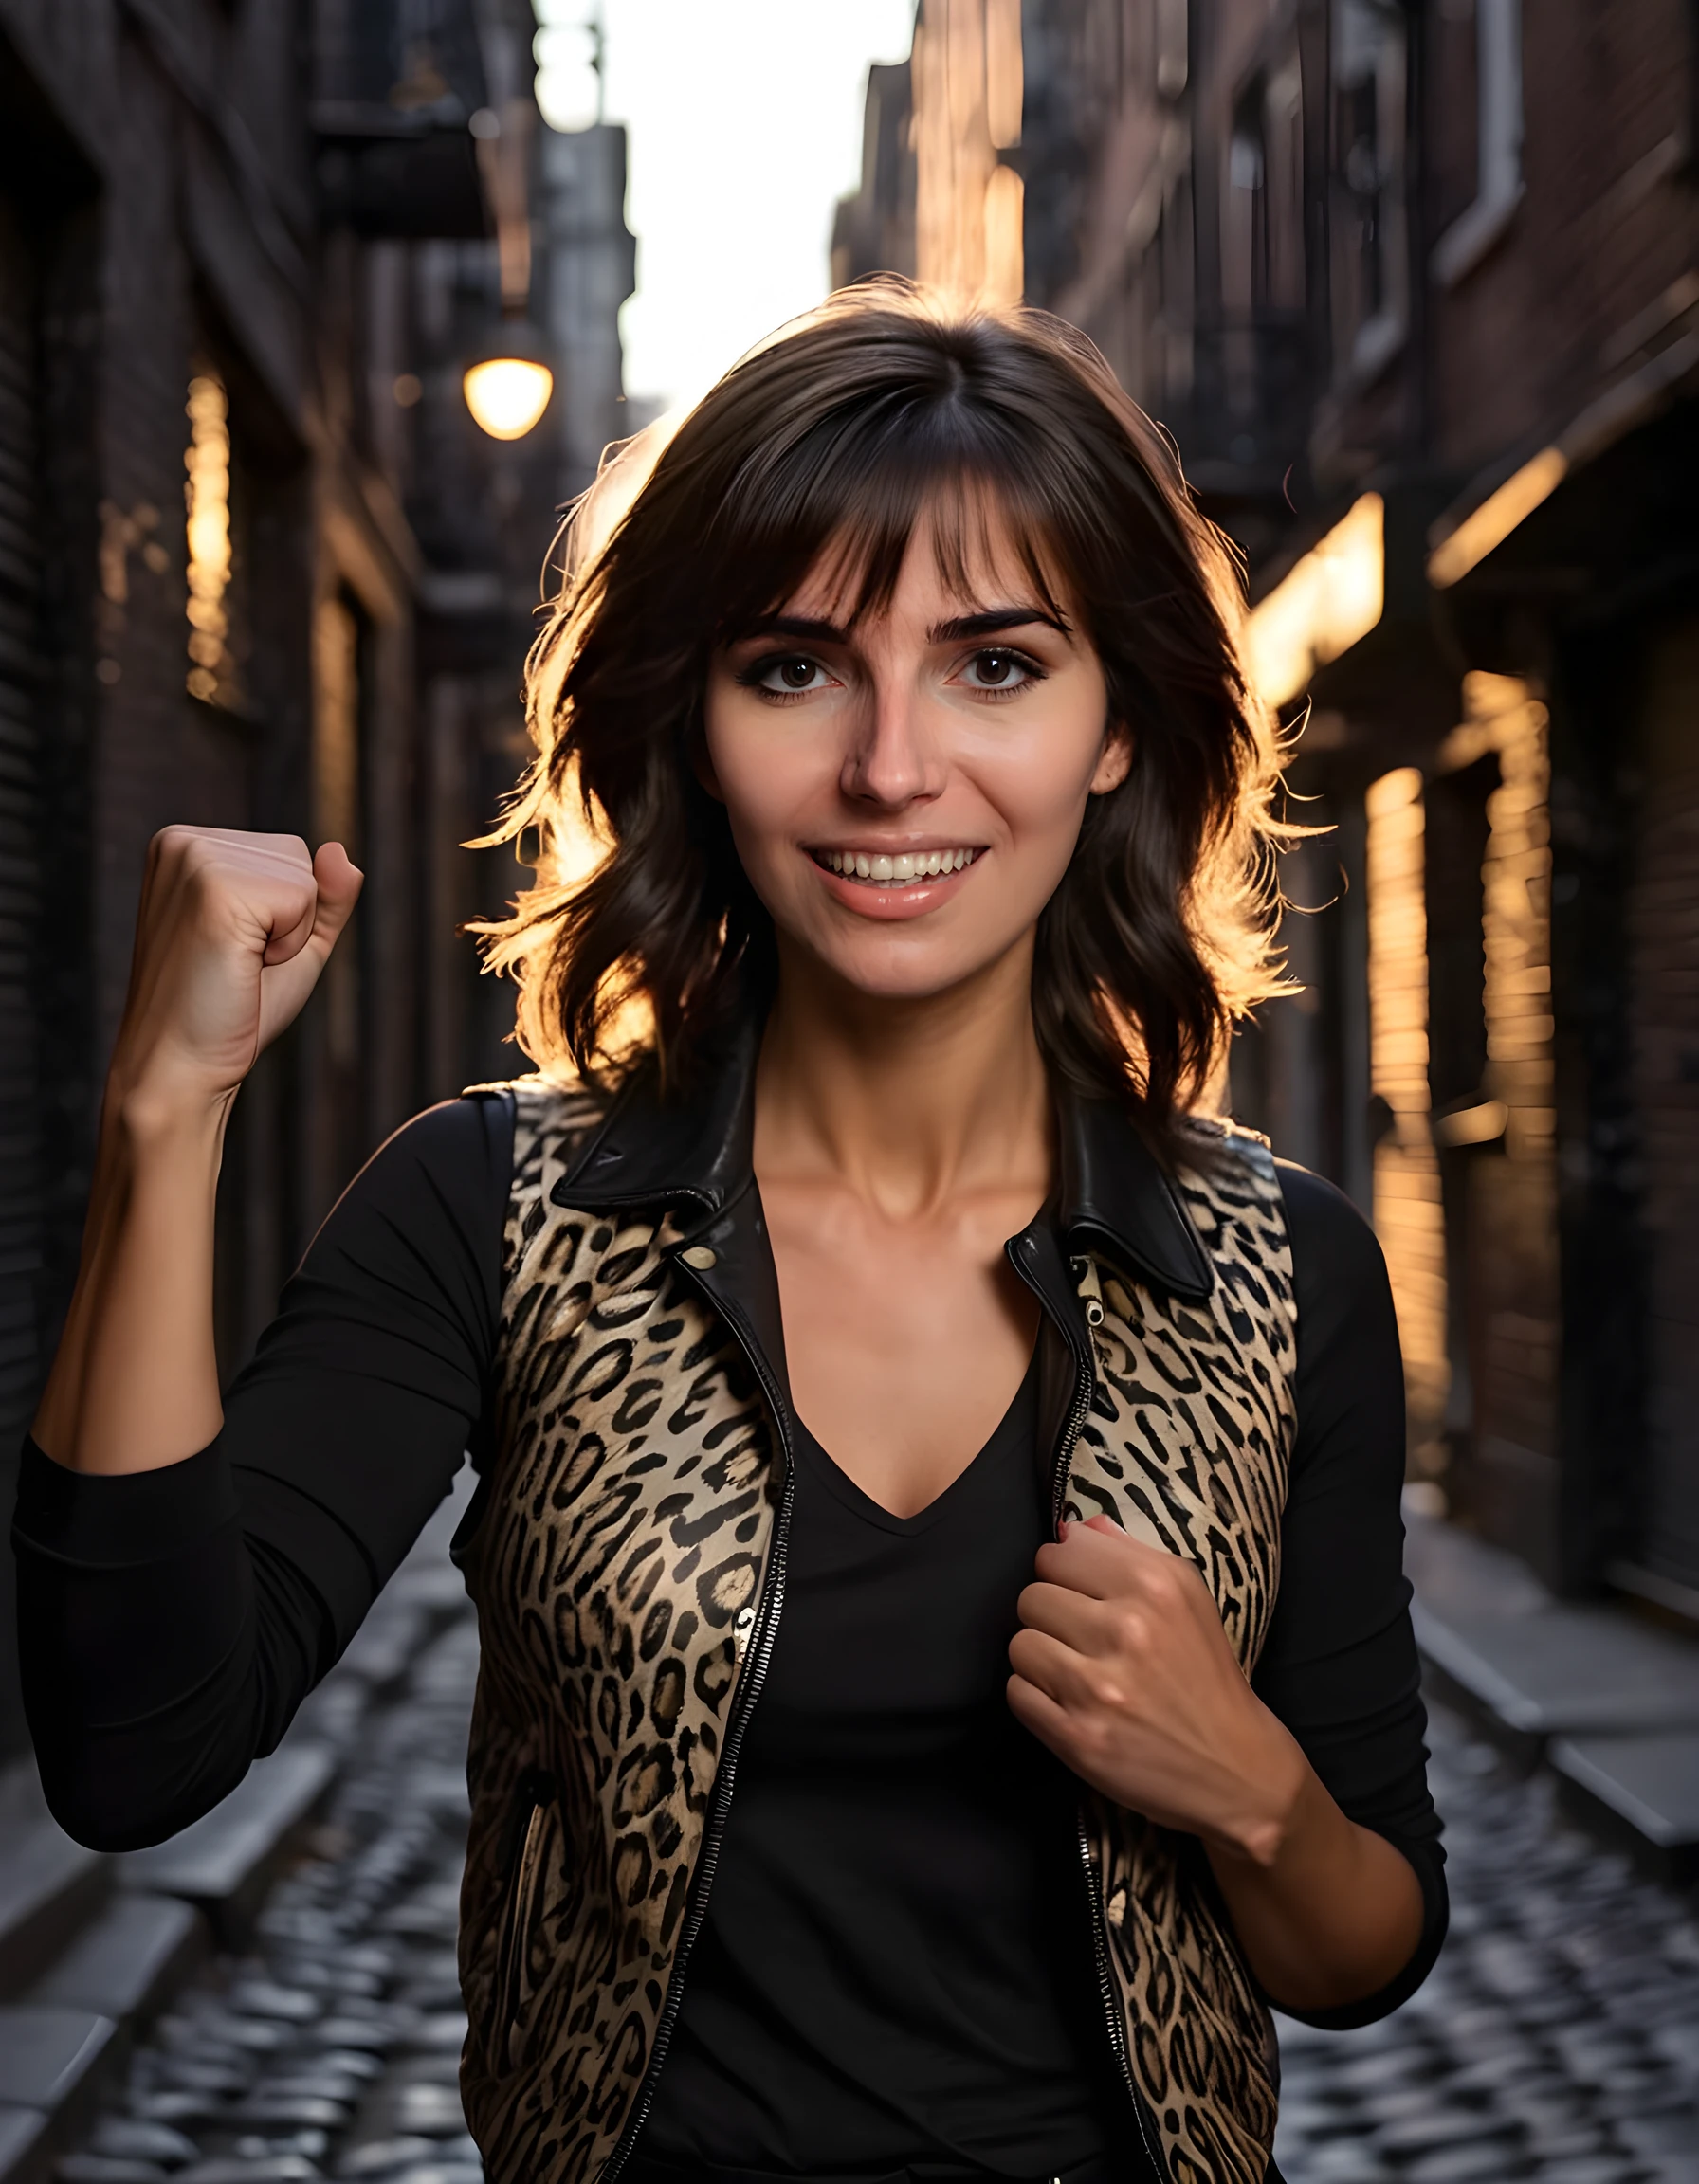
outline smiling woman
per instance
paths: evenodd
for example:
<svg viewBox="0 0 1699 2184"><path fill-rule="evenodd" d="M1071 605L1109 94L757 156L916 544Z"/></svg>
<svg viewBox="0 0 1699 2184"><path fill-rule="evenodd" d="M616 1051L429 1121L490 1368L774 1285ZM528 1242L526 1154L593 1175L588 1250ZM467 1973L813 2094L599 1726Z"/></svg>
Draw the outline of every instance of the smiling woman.
<svg viewBox="0 0 1699 2184"><path fill-rule="evenodd" d="M462 1937L466 2110L494 2184L1264 2183L1277 2104L1270 2001L1329 2027L1384 2015L1426 1975L1446 1903L1401 1560L1402 1384L1390 1296L1373 1234L1337 1192L1198 1109L1233 1018L1272 987L1272 741L1237 661L1233 568L1158 435L1078 335L1032 313L953 318L890 285L841 297L744 361L685 421L605 541L568 540L569 581L531 663L536 762L504 825L560 839L589 801L605 850L587 878L548 871L488 939L521 982L520 1031L542 1070L420 1116L350 1186L221 1410L211 1343L212 1214L223 1121L256 1052L300 1010L359 890L338 847L174 828L154 845L78 1295L24 1468L16 1527L30 1721L53 1809L82 1837L117 1849L181 1828L274 1744L473 1448L481 1485L456 1544L482 1628Z"/></svg>
<svg viewBox="0 0 1699 2184"><path fill-rule="evenodd" d="M1280 986L1270 941L1273 739L1236 659L1239 591L1226 547L1194 510L1169 445L1124 395L1085 338L1041 315L952 325L890 282L846 292L742 362L678 428L633 508L564 596L532 660L537 767L502 829L576 830L572 799L586 799L619 847L584 885L539 886L490 936L491 962L519 974L526 1049L606 1078L618 1064L606 1034L642 998L661 1069L682 1086L728 1010L772 980L776 934L733 800L719 813L706 753L715 711L794 707L842 742L845 722L867 722L868 641L890 647L893 600L904 572L930 571L924 691L905 725L886 720L877 756L840 752L842 768L949 764L927 720L947 718L974 747L1023 753L1023 835L1036 824L1033 792L1051 796L1063 720L1086 722L1092 763L1061 792L1046 883L1020 898L1036 956L1032 996L1046 1059L1077 1087L1128 1098L1158 1138L1210 1078L1233 1019ZM912 849L933 799L923 788L866 840L821 844L868 857ZM936 843L991 851L978 893L1005 898L1016 853L1014 839ZM782 709L753 762L765 774L800 742ZM960 923L917 927L913 956Z"/></svg>

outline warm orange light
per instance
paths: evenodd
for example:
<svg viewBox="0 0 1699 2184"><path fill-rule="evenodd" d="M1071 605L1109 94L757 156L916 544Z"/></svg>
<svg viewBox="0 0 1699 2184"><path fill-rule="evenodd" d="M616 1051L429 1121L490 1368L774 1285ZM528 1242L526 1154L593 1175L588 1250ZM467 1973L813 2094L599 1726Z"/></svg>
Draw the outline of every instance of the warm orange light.
<svg viewBox="0 0 1699 2184"><path fill-rule="evenodd" d="M465 373L463 384L466 404L476 423L487 435L505 442L522 438L537 425L548 404L553 389L553 374L546 365L518 357L496 357L472 365Z"/></svg>
<svg viewBox="0 0 1699 2184"><path fill-rule="evenodd" d="M1468 1108L1445 1115L1434 1121L1432 1131L1435 1141L1448 1149L1494 1143L1505 1136L1508 1119L1508 1109L1503 1101L1492 1100L1477 1102Z"/></svg>
<svg viewBox="0 0 1699 2184"><path fill-rule="evenodd" d="M1024 77L1019 0L977 0L970 7L948 0L923 0L913 35L910 67L914 92L913 141L916 157L916 268L921 282L963 301L974 298L1001 307L1018 302L1024 285L1023 188L1018 172L998 160L998 152L1019 142Z"/></svg>
<svg viewBox="0 0 1699 2184"><path fill-rule="evenodd" d="M1247 617L1243 643L1251 679L1269 705L1280 706L1304 692L1317 668L1339 657L1379 625L1384 605L1383 501L1377 492L1361 495L1343 519L1302 557L1283 580Z"/></svg>
<svg viewBox="0 0 1699 2184"><path fill-rule="evenodd" d="M1024 276L1024 184L1019 173L1012 167L1001 163L994 169L986 184L984 199L986 300L1007 308L1019 302Z"/></svg>
<svg viewBox="0 0 1699 2184"><path fill-rule="evenodd" d="M229 628L226 599L232 567L229 498L230 448L226 391L218 377L204 373L192 379L186 410L191 426L191 440L185 458L189 652L187 685L190 695L210 702L230 696L231 665L228 650Z"/></svg>
<svg viewBox="0 0 1699 2184"><path fill-rule="evenodd" d="M1486 801L1489 834L1483 871L1484 1007L1488 1061L1485 1090L1506 1109L1505 1143L1513 1163L1550 1164L1555 1157L1555 1065L1550 933L1551 840L1546 709L1525 680L1475 671L1464 677L1465 730L1498 752L1502 781Z"/></svg>
<svg viewBox="0 0 1699 2184"><path fill-rule="evenodd" d="M1428 561L1429 579L1438 589L1456 583L1490 553L1559 487L1567 473L1568 461L1560 448L1550 446L1530 459L1433 549Z"/></svg>
<svg viewBox="0 0 1699 2184"><path fill-rule="evenodd" d="M987 0L985 40L985 89L987 119L992 145L1000 151L1019 144L1023 116L1024 76L1020 0Z"/></svg>
<svg viewBox="0 0 1699 2184"><path fill-rule="evenodd" d="M1366 791L1366 881L1371 1085L1390 1111L1393 1125L1374 1147L1374 1221L1385 1254L1402 1347L1413 1466L1420 1475L1434 1476L1444 1465L1443 1426L1450 1381L1444 1221L1439 1173L1430 1124L1425 825L1422 777L1415 768L1399 768L1379 777Z"/></svg>

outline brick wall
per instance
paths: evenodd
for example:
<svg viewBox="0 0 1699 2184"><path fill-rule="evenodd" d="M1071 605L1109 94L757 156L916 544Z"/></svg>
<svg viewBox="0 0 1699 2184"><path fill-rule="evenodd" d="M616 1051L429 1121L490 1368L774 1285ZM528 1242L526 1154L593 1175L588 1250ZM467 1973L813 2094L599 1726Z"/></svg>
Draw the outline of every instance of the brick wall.
<svg viewBox="0 0 1699 2184"><path fill-rule="evenodd" d="M1444 1467L1439 1440L1449 1384L1444 1232L1438 1167L1429 1124L1427 928L1424 883L1424 816L1421 775L1415 768L1399 768L1375 781L1368 790L1366 859L1371 1080L1373 1092L1386 1105L1388 1124L1374 1154L1374 1218L1386 1258L1398 1316L1408 1401L1411 1465L1418 1475L1434 1475Z"/></svg>
<svg viewBox="0 0 1699 2184"><path fill-rule="evenodd" d="M1481 1093L1503 1110L1498 1132L1469 1154L1457 1208L1463 1221L1464 1308L1459 1320L1468 1351L1473 1400L1469 1452L1456 1486L1460 1503L1488 1535L1517 1548L1553 1583L1562 1574L1558 1423L1560 1321L1550 919L1551 859L1546 709L1521 679L1476 673L1465 678L1465 719L1442 749L1440 764L1459 771L1495 754L1500 776L1486 799L1487 842L1481 875L1483 1009L1486 1062Z"/></svg>
<svg viewBox="0 0 1699 2184"><path fill-rule="evenodd" d="M1435 298L1433 398L1435 453L1442 465L1462 476L1536 445L1577 414L1633 357L1619 346L1625 332L1692 265L1696 202L1682 156L1692 100L1690 10L1683 0L1635 0L1633 5L1602 6L1596 0L1524 0L1523 39L1525 194L1502 241L1456 286ZM1430 110L1443 118L1473 105L1472 53L1451 30L1435 47ZM1452 212L1462 193L1461 169L1473 162L1473 137L1446 119L1435 134L1433 209Z"/></svg>
<svg viewBox="0 0 1699 2184"><path fill-rule="evenodd" d="M1654 1572L1699 1591L1699 619L1667 628L1650 646L1641 713L1642 805L1628 907L1635 1083L1642 1125L1642 1223L1649 1253L1647 1353L1651 1382L1645 1405L1646 1448L1642 1488L1643 1558Z"/></svg>

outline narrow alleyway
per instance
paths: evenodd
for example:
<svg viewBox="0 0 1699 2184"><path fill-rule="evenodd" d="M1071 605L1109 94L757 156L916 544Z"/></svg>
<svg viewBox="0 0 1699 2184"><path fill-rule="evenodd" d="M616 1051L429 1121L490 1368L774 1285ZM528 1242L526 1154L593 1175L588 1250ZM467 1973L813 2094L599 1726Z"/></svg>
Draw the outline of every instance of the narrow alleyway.
<svg viewBox="0 0 1699 2184"><path fill-rule="evenodd" d="M64 2184L291 2184L323 2175L371 2184L479 2184L481 2172L459 2108L455 2071L464 2030L453 1957L458 1871L466 1816L463 1761L477 1648L471 1615L437 1594L436 1631L422 1644L416 1568L411 1598L384 1602L358 1643L368 1650L361 1676L339 1672L314 1701L308 1732L334 1738L347 1755L339 1788L303 1862L276 1889L262 1918L252 1958L217 1964L135 2056L123 2101L60 2169ZM1648 1884L1560 1823L1544 1781L1517 1782L1456 1716L1439 1709L1433 1720L1436 1789L1448 1817L1455 1908L1451 1944L1430 1983L1393 2021L1344 2036L1282 2025L1286 2084L1279 2158L1290 2184L1687 2184L1699 2177L1699 1920L1691 1904ZM374 1653L389 1647L403 1665L390 1695L357 1717Z"/></svg>

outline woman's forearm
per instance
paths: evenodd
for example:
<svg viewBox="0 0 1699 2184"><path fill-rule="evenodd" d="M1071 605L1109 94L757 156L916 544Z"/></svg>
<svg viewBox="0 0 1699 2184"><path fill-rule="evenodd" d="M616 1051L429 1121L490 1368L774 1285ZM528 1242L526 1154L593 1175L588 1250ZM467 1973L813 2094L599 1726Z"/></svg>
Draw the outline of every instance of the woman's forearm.
<svg viewBox="0 0 1699 2184"><path fill-rule="evenodd" d="M68 1469L108 1475L149 1471L190 1458L216 1436L222 1420L213 1330L214 1206L225 1128L232 1100L259 1054L301 1010L357 898L361 878L338 845L325 845L314 860L299 838L175 827L154 837L144 876L128 994L108 1081L79 1283L34 1428L39 1447Z"/></svg>
<svg viewBox="0 0 1699 2184"><path fill-rule="evenodd" d="M77 1288L33 1429L37 1442L53 1459L79 1472L117 1474L149 1470L188 1458L214 1438L222 1421L213 1326L213 1249L215 1196L228 1101L193 1102L168 1113L128 1099L116 1083L109 1089Z"/></svg>
<svg viewBox="0 0 1699 2184"><path fill-rule="evenodd" d="M1210 1844L1207 1853L1241 1945L1261 1986L1274 2003L1300 2011L1327 2011L1364 1999L1389 1984L1411 1959L1420 1942L1424 1914L1421 1887L1410 1864L1389 1841L1347 1818L1306 1762L1295 1799L1270 1857L1255 1857Z"/></svg>
<svg viewBox="0 0 1699 2184"><path fill-rule="evenodd" d="M1019 1720L1105 1796L1169 1828L1197 1835L1205 1847L1251 1967L1270 1997L1299 2011L1328 2011L1366 1999L1396 1979L1420 1945L1425 1903L1414 1868L1389 1842L1350 1821L1329 1793L1291 1733L1251 1691L1199 1571L1189 1562L1130 1537L1106 1519L1065 1526L1061 1539L1039 1550L1036 1581L1018 1603L1024 1627L1012 1643L1010 1702Z"/></svg>

